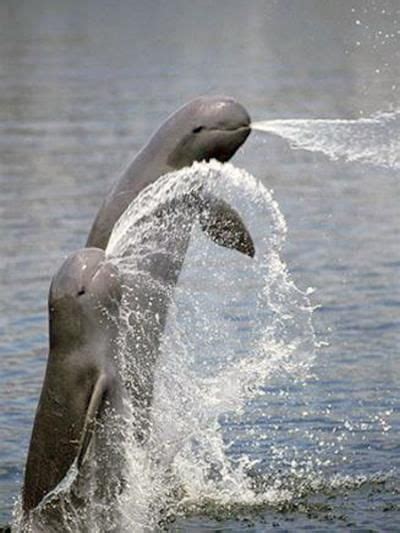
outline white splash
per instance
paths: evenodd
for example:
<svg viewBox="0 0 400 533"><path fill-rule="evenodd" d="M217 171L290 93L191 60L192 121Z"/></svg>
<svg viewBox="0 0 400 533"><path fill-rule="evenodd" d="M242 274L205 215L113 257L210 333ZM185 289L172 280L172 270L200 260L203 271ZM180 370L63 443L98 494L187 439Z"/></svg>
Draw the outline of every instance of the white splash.
<svg viewBox="0 0 400 533"><path fill-rule="evenodd" d="M307 293L296 288L280 255L286 236L286 223L277 203L268 190L251 175L228 164L223 165L213 161L166 175L146 190L132 203L116 225L106 252L109 259L132 279L138 264L138 255L149 249L150 222L142 225L157 207L199 188L225 200L239 212L254 239L257 254L253 259L215 245L197 227L193 227L191 243L169 313L156 373L152 417L152 434L145 450L141 450L132 438L127 438L126 444L131 480L121 502L127 524L134 525L136 530L156 527L161 515L165 518L187 507L209 501L219 505L281 501L289 497L286 490L272 486L259 494L255 493L248 472L255 464L245 447L234 461L230 456L232 441L228 442L221 421L223 417L243 415L246 406L263 394L263 388L274 379L303 379L308 376L314 357L315 340L311 320L312 309ZM121 366L128 379L131 369L128 360ZM128 320L129 308L122 313ZM163 243L156 241L161 251ZM142 232L146 232L145 245Z"/></svg>
<svg viewBox="0 0 400 533"><path fill-rule="evenodd" d="M333 160L343 159L350 162L357 162L389 168L400 169L400 110L392 112L383 112L370 117L355 119L298 119L270 120L252 123L252 129L274 134L286 139L290 144L292 148L307 150L313 152L321 152Z"/></svg>
<svg viewBox="0 0 400 533"><path fill-rule="evenodd" d="M148 330L160 320L158 307L144 299L136 309L132 309L136 289L139 300L142 283L149 283L149 273L144 271L147 259L155 256L162 258L174 248L175 238L185 231L179 211L185 204L175 202L189 193L201 191L223 199L239 213L254 240L256 255L252 258L216 245L200 229L200 225L190 225L192 236L178 284L172 294L158 280L150 279L149 294L167 298L169 306L166 327L161 340L161 351L153 374L154 388L149 439L143 444L138 441L134 429L139 415L128 399L123 423L114 442L116 449L123 449L125 459L121 491L110 509L106 502L90 500L88 513L75 508L67 495L61 510L64 522L58 531L106 531L136 532L155 531L171 519L194 511L207 512L208 507L230 509L234 506L281 505L293 498L297 490L275 478L256 490L251 472L260 460L247 446L249 416L266 401L265 387L304 381L309 375L314 358L315 340L311 321L312 311L308 294L296 287L281 256L287 230L284 218L271 193L251 175L228 164L223 165L213 161L166 175L140 194L121 217L112 234L106 254L125 277L125 297L121 310L119 368L126 387L136 379L146 361L132 361L132 357L148 348ZM176 208L157 217L160 208L173 201ZM251 442L261 442L266 436L251 430ZM55 491L57 495L67 487L72 477L68 476ZM132 333L132 318L136 328Z"/></svg>

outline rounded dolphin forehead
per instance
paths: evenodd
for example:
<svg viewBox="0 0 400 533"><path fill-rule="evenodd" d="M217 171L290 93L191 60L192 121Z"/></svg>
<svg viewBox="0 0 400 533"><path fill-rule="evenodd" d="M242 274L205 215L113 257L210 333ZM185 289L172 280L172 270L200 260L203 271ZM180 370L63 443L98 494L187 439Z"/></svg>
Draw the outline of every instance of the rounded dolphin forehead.
<svg viewBox="0 0 400 533"><path fill-rule="evenodd" d="M61 267L53 278L50 293L52 298L59 298L68 295L76 295L76 293L90 283L93 277L105 260L104 250L89 248L74 253L65 260Z"/></svg>
<svg viewBox="0 0 400 533"><path fill-rule="evenodd" d="M198 122L197 126L202 126L210 128L226 128L233 129L237 127L246 126L250 124L250 116L244 107L231 97L216 96L214 97L199 97L188 104L183 108L185 115L190 117L193 122Z"/></svg>

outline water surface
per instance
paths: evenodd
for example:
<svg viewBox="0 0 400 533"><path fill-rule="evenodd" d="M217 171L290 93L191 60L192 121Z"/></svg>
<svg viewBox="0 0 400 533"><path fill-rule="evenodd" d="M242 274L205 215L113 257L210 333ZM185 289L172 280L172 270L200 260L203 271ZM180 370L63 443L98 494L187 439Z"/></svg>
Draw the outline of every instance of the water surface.
<svg viewBox="0 0 400 533"><path fill-rule="evenodd" d="M51 276L67 254L83 246L95 213L114 178L169 113L198 94L228 93L242 102L255 120L290 119L356 119L399 110L399 9L397 1L318 2L310 0L269 2L193 1L110 2L89 0L78 2L9 0L0 5L0 216L1 222L0 259L0 522L8 521L19 489L34 413L45 367L47 344L47 293ZM234 160L272 189L289 228L283 257L298 288L315 287L312 303L319 306L312 317L318 340L327 343L316 351L313 380L266 382L263 395L234 420L220 420L226 435L241 434L231 452L233 458L245 454L259 460L256 478L261 493L277 486L298 496L270 506L205 505L179 518L171 530L282 530L360 528L395 530L399 527L399 434L400 251L398 238L400 185L397 168L341 159L333 160L323 153L292 149L285 139L254 132ZM383 141L370 136L371 147Z"/></svg>

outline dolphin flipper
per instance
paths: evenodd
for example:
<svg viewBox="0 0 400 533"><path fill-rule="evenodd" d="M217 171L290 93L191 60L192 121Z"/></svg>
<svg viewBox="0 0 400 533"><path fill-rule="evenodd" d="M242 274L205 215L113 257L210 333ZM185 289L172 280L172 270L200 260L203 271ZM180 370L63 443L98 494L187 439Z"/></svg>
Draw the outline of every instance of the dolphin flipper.
<svg viewBox="0 0 400 533"><path fill-rule="evenodd" d="M106 374L101 374L93 388L86 414L78 451L77 462L78 469L80 469L83 463L87 457L89 448L92 441L95 423L104 400L104 397L107 390L107 378Z"/></svg>
<svg viewBox="0 0 400 533"><path fill-rule="evenodd" d="M209 237L212 241L221 246L236 250L251 257L255 256L255 247L251 236L240 216L227 202L211 195L202 195L201 200L202 206L200 211L199 220L201 228Z"/></svg>
<svg viewBox="0 0 400 533"><path fill-rule="evenodd" d="M243 221L238 212L225 201L201 190L193 191L180 198L168 201L157 208L151 215L161 219L168 213L189 208L189 213L196 214L201 228L212 241L219 245L230 249L234 249L250 257L254 257L255 253L255 248L253 240Z"/></svg>

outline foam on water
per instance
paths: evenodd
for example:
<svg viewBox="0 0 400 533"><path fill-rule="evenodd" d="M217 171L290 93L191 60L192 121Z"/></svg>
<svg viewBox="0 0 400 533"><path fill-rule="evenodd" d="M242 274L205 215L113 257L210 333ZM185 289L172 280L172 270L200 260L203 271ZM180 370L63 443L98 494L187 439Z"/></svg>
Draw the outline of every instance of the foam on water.
<svg viewBox="0 0 400 533"><path fill-rule="evenodd" d="M390 112L381 112L371 117L355 119L298 119L270 120L253 123L252 129L275 134L289 141L292 148L307 150L313 152L321 152L333 160L342 159L351 162L359 162L389 168L400 169L400 110Z"/></svg>

